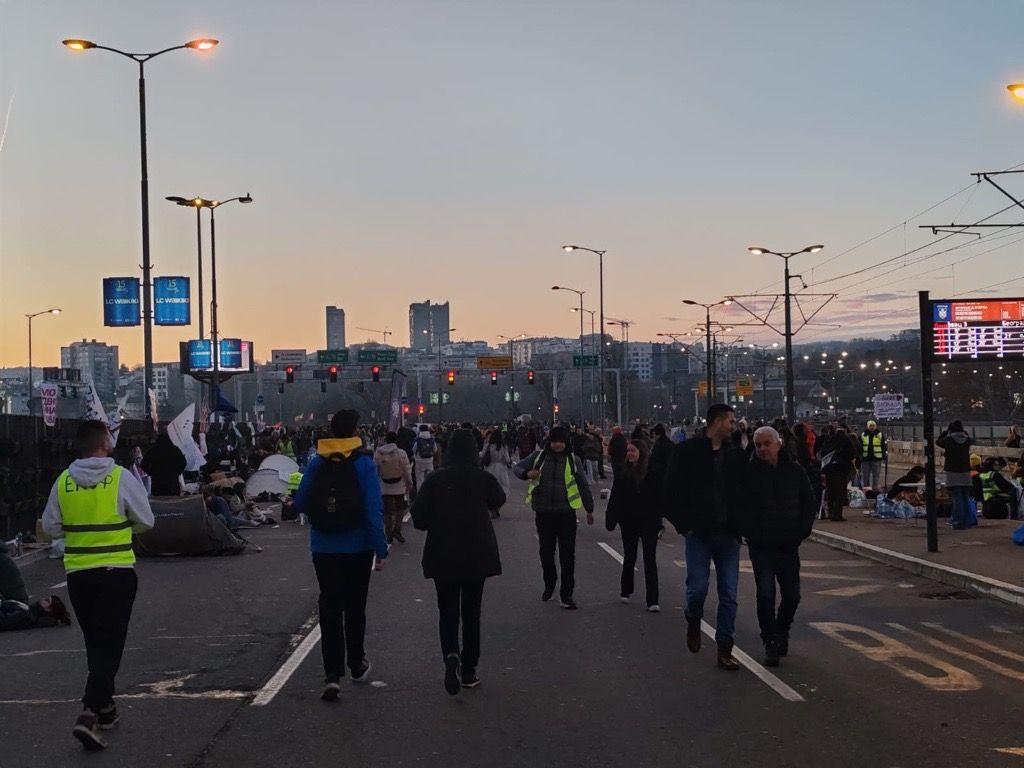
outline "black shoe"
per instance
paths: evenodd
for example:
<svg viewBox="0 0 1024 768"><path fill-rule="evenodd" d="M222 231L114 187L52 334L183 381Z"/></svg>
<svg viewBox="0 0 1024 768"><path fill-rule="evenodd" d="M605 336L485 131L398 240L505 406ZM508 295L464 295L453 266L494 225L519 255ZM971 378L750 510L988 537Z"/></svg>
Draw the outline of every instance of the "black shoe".
<svg viewBox="0 0 1024 768"><path fill-rule="evenodd" d="M720 647L718 651L717 662L718 667L728 671L735 671L739 670L740 666L738 661L732 654L731 650L726 650Z"/></svg>
<svg viewBox="0 0 1024 768"><path fill-rule="evenodd" d="M687 620L686 642L688 650L692 653L697 653L701 650L702 636L700 622Z"/></svg>
<svg viewBox="0 0 1024 768"><path fill-rule="evenodd" d="M405 543L405 539L401 532L395 532L394 535L394 539L401 543Z"/></svg>
<svg viewBox="0 0 1024 768"><path fill-rule="evenodd" d="M572 597L565 599L561 599L560 604L563 609L570 610L578 610L578 607Z"/></svg>
<svg viewBox="0 0 1024 768"><path fill-rule="evenodd" d="M98 718L96 714L88 710L84 710L78 717L72 732L73 736L80 741L85 749L89 751L97 751L105 749L108 744L98 735Z"/></svg>
<svg viewBox="0 0 1024 768"><path fill-rule="evenodd" d="M340 692L339 676L328 676L326 682L326 683L321 695L321 700L332 702L338 700Z"/></svg>
<svg viewBox="0 0 1024 768"><path fill-rule="evenodd" d="M788 635L778 637L775 641L775 648L779 657L786 657L788 654L788 649L789 639Z"/></svg>
<svg viewBox="0 0 1024 768"><path fill-rule="evenodd" d="M475 668L464 667L461 676L461 687L470 689L478 687L480 684L480 680L476 673Z"/></svg>
<svg viewBox="0 0 1024 768"><path fill-rule="evenodd" d="M115 704L98 712L97 721L98 727L103 730L110 730L117 724L120 718Z"/></svg>
<svg viewBox="0 0 1024 768"><path fill-rule="evenodd" d="M545 588L542 594L542 601L546 602L551 600L554 592L554 588Z"/></svg>
<svg viewBox="0 0 1024 768"><path fill-rule="evenodd" d="M764 667L779 667L780 661L777 645L773 642L765 643Z"/></svg>
<svg viewBox="0 0 1024 768"><path fill-rule="evenodd" d="M365 655L359 667L351 671L351 678L354 683L361 683L368 682L368 675L372 668L372 667L368 658Z"/></svg>
<svg viewBox="0 0 1024 768"><path fill-rule="evenodd" d="M450 653L445 660L445 671L444 686L447 693L453 696L458 694L462 686L459 675L460 660L458 654Z"/></svg>

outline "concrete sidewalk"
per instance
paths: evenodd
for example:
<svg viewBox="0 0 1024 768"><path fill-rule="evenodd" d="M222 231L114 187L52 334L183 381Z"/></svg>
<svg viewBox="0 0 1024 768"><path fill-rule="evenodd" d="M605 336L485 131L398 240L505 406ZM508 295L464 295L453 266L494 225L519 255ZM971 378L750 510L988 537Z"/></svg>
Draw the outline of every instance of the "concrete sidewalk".
<svg viewBox="0 0 1024 768"><path fill-rule="evenodd" d="M1024 608L1024 548L1013 544L1011 534L1023 522L1010 520L980 520L978 527L965 531L952 531L944 519L939 520L939 553L927 553L925 520L919 519L905 521L862 517L862 510L847 508L845 522L816 521L811 540L926 577L957 588L973 590Z"/></svg>

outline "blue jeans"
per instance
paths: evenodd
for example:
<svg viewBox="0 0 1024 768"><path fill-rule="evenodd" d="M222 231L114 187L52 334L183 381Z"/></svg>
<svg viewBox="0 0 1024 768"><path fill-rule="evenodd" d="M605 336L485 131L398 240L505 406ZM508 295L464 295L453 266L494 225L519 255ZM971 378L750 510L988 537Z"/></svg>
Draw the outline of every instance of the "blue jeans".
<svg viewBox="0 0 1024 768"><path fill-rule="evenodd" d="M977 518L974 505L970 497L970 486L949 486L949 491L952 503L952 511L949 525L956 529L962 529L977 526Z"/></svg>
<svg viewBox="0 0 1024 768"><path fill-rule="evenodd" d="M685 554L687 571L686 580L686 606L684 614L688 622L698 622L703 618L704 604L709 588L711 562L715 563L718 601L715 641L720 648L728 651L732 650L737 608L738 575L740 547L739 539L733 534L717 534L700 537L694 534L686 535Z"/></svg>

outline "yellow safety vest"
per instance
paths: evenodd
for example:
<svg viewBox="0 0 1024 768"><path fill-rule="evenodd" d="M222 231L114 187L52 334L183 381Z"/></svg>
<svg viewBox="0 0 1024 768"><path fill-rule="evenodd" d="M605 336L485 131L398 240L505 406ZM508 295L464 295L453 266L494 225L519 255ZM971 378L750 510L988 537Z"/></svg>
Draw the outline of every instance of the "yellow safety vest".
<svg viewBox="0 0 1024 768"><path fill-rule="evenodd" d="M1009 501L1009 496L995 483L994 479L995 471L989 471L979 475L982 485L983 501L987 502L992 500Z"/></svg>
<svg viewBox="0 0 1024 768"><path fill-rule="evenodd" d="M302 481L303 477L303 473L297 471L290 474L289 477L287 487L288 493L294 495Z"/></svg>
<svg viewBox="0 0 1024 768"><path fill-rule="evenodd" d="M882 434L880 431L873 434L866 432L862 433L862 459L883 459L882 444Z"/></svg>
<svg viewBox="0 0 1024 768"><path fill-rule="evenodd" d="M79 486L66 470L59 476L57 497L61 512L65 543L64 565L67 572L94 568L133 565L136 559L132 547L132 522L118 511L118 493L123 468L116 464L111 473L94 487Z"/></svg>
<svg viewBox="0 0 1024 768"><path fill-rule="evenodd" d="M571 509L576 510L580 509L583 505L575 475L570 465L576 460L572 454L566 454L565 471L565 483L568 503ZM528 505L532 504L532 497L535 489L539 484L539 478L530 481L527 490L526 501ZM533 469L542 469L544 453L542 451L534 462Z"/></svg>
<svg viewBox="0 0 1024 768"><path fill-rule="evenodd" d="M295 458L292 442L290 440L286 440L282 442L280 451L282 455L291 458Z"/></svg>

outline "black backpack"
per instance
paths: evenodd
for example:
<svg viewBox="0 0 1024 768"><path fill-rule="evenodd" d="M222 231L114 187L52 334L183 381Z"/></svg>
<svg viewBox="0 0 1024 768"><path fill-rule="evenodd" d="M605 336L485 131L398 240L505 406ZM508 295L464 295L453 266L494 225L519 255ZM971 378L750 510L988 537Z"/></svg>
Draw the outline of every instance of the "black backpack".
<svg viewBox="0 0 1024 768"><path fill-rule="evenodd" d="M359 456L368 455L365 451L355 450L347 458L341 454L333 454L322 463L312 484L310 501L305 511L312 527L325 532L338 532L358 528L363 521L365 509L355 464Z"/></svg>

